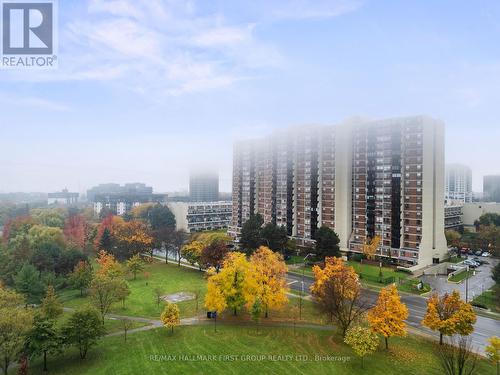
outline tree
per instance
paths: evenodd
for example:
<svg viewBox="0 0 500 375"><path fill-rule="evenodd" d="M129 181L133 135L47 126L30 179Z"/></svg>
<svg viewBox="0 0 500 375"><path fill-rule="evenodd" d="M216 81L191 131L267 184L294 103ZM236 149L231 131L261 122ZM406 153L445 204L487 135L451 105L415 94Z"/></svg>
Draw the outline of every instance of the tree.
<svg viewBox="0 0 500 375"><path fill-rule="evenodd" d="M205 305L209 310L221 312L227 307L232 310L234 315L243 308L245 304L253 298L252 296L256 289L256 286L250 266L245 254L238 252L229 252L225 258L221 272L208 278L207 293L205 297Z"/></svg>
<svg viewBox="0 0 500 375"><path fill-rule="evenodd" d="M182 247L181 252L182 257L186 259L192 266L198 264L201 269L201 260L202 252L204 248L204 244L202 242L194 240L186 244Z"/></svg>
<svg viewBox="0 0 500 375"><path fill-rule="evenodd" d="M99 267L96 272L96 275L103 276L109 276L110 278L114 278L122 276L123 272L122 268L119 262L118 263L113 255L101 250L98 254L96 261L98 263Z"/></svg>
<svg viewBox="0 0 500 375"><path fill-rule="evenodd" d="M476 373L477 357L473 352L472 348L471 339L467 337L461 336L456 340L450 337L450 342L437 346L435 352L444 374L447 375L471 375Z"/></svg>
<svg viewBox="0 0 500 375"><path fill-rule="evenodd" d="M368 259L374 259L380 243L381 238L377 235L375 237L367 241L367 243L363 245L363 254L365 254L366 255Z"/></svg>
<svg viewBox="0 0 500 375"><path fill-rule="evenodd" d="M28 236L30 243L31 248L35 249L40 247L44 245L50 245L57 246L60 248L66 248L66 241L62 229L57 227L51 227L39 225L35 225L30 228L28 232Z"/></svg>
<svg viewBox="0 0 500 375"><path fill-rule="evenodd" d="M26 263L22 267L20 271L15 275L14 280L16 290L21 293L24 294L28 302L32 302L39 297L42 292L42 288L41 284L39 280L39 276L37 271L33 265Z"/></svg>
<svg viewBox="0 0 500 375"><path fill-rule="evenodd" d="M264 244L272 250L275 251L283 252L287 243L288 239L287 234L286 227L277 225L272 223L268 223L260 229L261 244Z"/></svg>
<svg viewBox="0 0 500 375"><path fill-rule="evenodd" d="M311 288L312 295L318 304L320 310L327 314L332 322L338 325L342 331L342 335L345 336L347 329L354 323L360 321L367 309L367 303L361 300L361 288L358 276L352 266L346 266L341 258L327 257L325 260L325 267L313 266L315 281Z"/></svg>
<svg viewBox="0 0 500 375"><path fill-rule="evenodd" d="M447 242L447 244L450 248L451 246L455 247L458 247L460 243L461 235L460 233L455 230L450 230L445 230L445 235Z"/></svg>
<svg viewBox="0 0 500 375"><path fill-rule="evenodd" d="M167 303L160 317L163 324L166 328L170 328L172 333L173 333L173 331L174 327L180 324L180 311L178 306L174 303L167 302Z"/></svg>
<svg viewBox="0 0 500 375"><path fill-rule="evenodd" d="M103 251L110 252L112 251L113 247L113 239L109 228L104 228L104 229L101 236L99 240L99 244L98 248Z"/></svg>
<svg viewBox="0 0 500 375"><path fill-rule="evenodd" d="M40 224L47 227L53 227L62 229L64 226L66 214L65 210L60 208L52 208L54 209L46 208L38 208L36 209L32 209L30 213L34 220Z"/></svg>
<svg viewBox="0 0 500 375"><path fill-rule="evenodd" d="M153 243L153 239L146 224L138 220L133 220L128 222L124 222L117 226L113 235L117 242L115 254L119 259L127 259L131 256L149 251L152 247Z"/></svg>
<svg viewBox="0 0 500 375"><path fill-rule="evenodd" d="M33 316L31 309L27 309L23 307L24 303L24 298L19 294L4 288L0 286L0 367L3 371L4 375L8 375L8 370L11 363L16 361L20 358L24 345L26 336L32 326Z"/></svg>
<svg viewBox="0 0 500 375"><path fill-rule="evenodd" d="M34 265L40 273L45 272L55 272L56 266L60 261L64 248L60 244L44 242L37 247L33 247L33 253L29 262Z"/></svg>
<svg viewBox="0 0 500 375"><path fill-rule="evenodd" d="M125 302L128 297L131 293L130 287L129 286L127 282L123 279L118 279L119 283L117 287L116 294L117 299L122 302L122 308L125 308Z"/></svg>
<svg viewBox="0 0 500 375"><path fill-rule="evenodd" d="M250 258L252 276L256 284L256 290L253 295L255 299L258 299L264 311L266 319L270 309L280 309L284 307L288 301L287 294L288 290L286 278L287 268L282 256L279 252L274 252L267 247L261 246L254 252ZM253 304L252 299L249 304Z"/></svg>
<svg viewBox="0 0 500 375"><path fill-rule="evenodd" d="M33 327L27 335L26 342L26 348L28 353L33 357L43 356L43 371L48 371L47 366L47 354L57 354L62 351L63 339L61 335L56 328L54 320L46 317L45 315L36 315L34 321Z"/></svg>
<svg viewBox="0 0 500 375"><path fill-rule="evenodd" d="M253 321L257 324L260 322L262 311L262 306L261 302L259 298L256 298L252 305L251 310L251 317Z"/></svg>
<svg viewBox="0 0 500 375"><path fill-rule="evenodd" d="M127 318L122 318L121 321L122 326L124 333L124 340L126 343L127 339L127 333L133 326L133 322L131 319Z"/></svg>
<svg viewBox="0 0 500 375"><path fill-rule="evenodd" d="M72 215L67 218L65 222L63 232L67 240L80 248L84 248L86 243L86 235L87 223L84 215L76 214L78 215Z"/></svg>
<svg viewBox="0 0 500 375"><path fill-rule="evenodd" d="M339 257L340 255L339 243L340 241L335 231L325 226L322 226L317 230L316 235L315 253L318 258L324 259L327 257Z"/></svg>
<svg viewBox="0 0 500 375"><path fill-rule="evenodd" d="M55 319L62 315L63 311L63 307L58 299L53 286L49 285L46 291L46 295L42 300L41 309L44 317L48 319Z"/></svg>
<svg viewBox="0 0 500 375"><path fill-rule="evenodd" d="M486 348L486 353L488 357L496 366L497 371L497 375L499 375L500 373L500 338L495 336L489 338L488 343L489 341L489 344Z"/></svg>
<svg viewBox="0 0 500 375"><path fill-rule="evenodd" d="M90 291L91 300L94 305L101 314L102 324L103 326L105 316L109 311L112 304L120 300L120 292L123 287L123 283L124 281L118 278L111 278L110 276L106 275L97 274L91 282Z"/></svg>
<svg viewBox="0 0 500 375"><path fill-rule="evenodd" d="M203 248L201 253L201 257L200 261L202 266L205 268L214 267L218 273L226 255L229 251L228 247L226 243L220 240L215 240Z"/></svg>
<svg viewBox="0 0 500 375"><path fill-rule="evenodd" d="M139 254L136 254L126 262L126 264L128 271L132 273L134 277L134 280L136 280L137 273L143 271L144 267L144 263Z"/></svg>
<svg viewBox="0 0 500 375"><path fill-rule="evenodd" d="M256 249L262 244L261 235L260 231L264 221L260 214L254 214L256 215L251 215L249 219L243 224L241 232L240 240L240 244L241 248L250 253Z"/></svg>
<svg viewBox="0 0 500 375"><path fill-rule="evenodd" d="M455 290L450 294L446 293L440 297L436 292L432 294L427 301L427 311L422 324L430 329L439 331L440 335L440 344L443 344L443 335L451 336L456 334L465 335L471 334L474 330L473 325L476 321L476 316L471 305L461 300L459 292Z"/></svg>
<svg viewBox="0 0 500 375"><path fill-rule="evenodd" d="M175 230L177 231L172 232L171 236L169 240L169 244L174 247L177 257L177 262L179 267L180 267L181 257L181 253L182 247L186 241L188 236L187 235L184 231L180 230Z"/></svg>
<svg viewBox="0 0 500 375"><path fill-rule="evenodd" d="M155 300L157 304L157 307L159 307L160 303L161 303L162 299L164 293L163 290L157 287L158 288L154 288L153 292L155 296Z"/></svg>
<svg viewBox="0 0 500 375"><path fill-rule="evenodd" d="M394 336L404 336L407 334L405 321L408 317L408 310L405 304L401 302L396 286L393 284L380 291L376 305L368 311L368 320L373 331L384 336L386 349L388 349L388 338Z"/></svg>
<svg viewBox="0 0 500 375"><path fill-rule="evenodd" d="M362 367L364 367L364 361L363 363L364 356L369 355L375 352L378 346L379 339L375 333L370 329L366 327L359 326L355 326L348 329L345 337L344 342L350 346L359 357L360 355L361 359Z"/></svg>
<svg viewBox="0 0 500 375"><path fill-rule="evenodd" d="M66 344L73 345L79 349L80 357L81 359L85 359L89 349L97 343L98 339L104 335L105 331L100 319L99 314L94 308L85 307L76 311L71 315L63 329L63 334Z"/></svg>
<svg viewBox="0 0 500 375"><path fill-rule="evenodd" d="M91 282L93 277L93 271L91 266L88 262L84 261L80 261L74 268L73 272L70 275L69 280L71 285L75 288L80 290L80 296L83 296L84 291L89 288Z"/></svg>

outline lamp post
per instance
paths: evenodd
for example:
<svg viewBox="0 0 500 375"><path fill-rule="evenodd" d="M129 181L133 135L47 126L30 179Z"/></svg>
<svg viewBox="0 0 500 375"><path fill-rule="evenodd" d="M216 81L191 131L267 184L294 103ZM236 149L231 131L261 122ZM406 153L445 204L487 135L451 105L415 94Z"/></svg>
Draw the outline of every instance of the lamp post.
<svg viewBox="0 0 500 375"><path fill-rule="evenodd" d="M467 304L468 300L468 282L469 270L469 266L467 265L466 271L465 288L465 301Z"/></svg>
<svg viewBox="0 0 500 375"><path fill-rule="evenodd" d="M317 254L310 253L306 255L304 259L304 265L302 271L301 289L301 293L299 303L299 320L301 320L302 302L302 300L304 292L304 286L305 268L307 258L311 256L315 256Z"/></svg>

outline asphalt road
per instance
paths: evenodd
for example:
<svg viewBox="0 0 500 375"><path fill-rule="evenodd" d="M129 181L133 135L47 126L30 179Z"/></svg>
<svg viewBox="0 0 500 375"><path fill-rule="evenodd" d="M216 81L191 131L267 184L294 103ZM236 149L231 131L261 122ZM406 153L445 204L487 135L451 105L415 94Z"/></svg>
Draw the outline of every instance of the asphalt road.
<svg viewBox="0 0 500 375"><path fill-rule="evenodd" d="M401 300L407 305L409 312L409 317L407 320L407 324L415 329L437 338L439 338L439 334L421 325L423 319L426 311L426 299L419 296L401 295ZM474 331L471 336L474 349L481 353L484 353L488 338L494 335L500 335L500 321L493 319L480 316L477 316L477 321L474 327ZM290 288L298 291L302 291L302 277L298 275L289 273L287 276ZM368 289L364 289L362 294L368 303L374 305L378 296L378 292ZM313 282L313 278L306 275L304 278L304 291L308 293L310 287Z"/></svg>

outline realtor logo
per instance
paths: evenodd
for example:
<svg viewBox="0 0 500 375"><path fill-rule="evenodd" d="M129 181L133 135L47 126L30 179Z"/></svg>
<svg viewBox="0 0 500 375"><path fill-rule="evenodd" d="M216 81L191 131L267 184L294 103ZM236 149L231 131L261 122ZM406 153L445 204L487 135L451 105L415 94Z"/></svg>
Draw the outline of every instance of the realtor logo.
<svg viewBox="0 0 500 375"><path fill-rule="evenodd" d="M55 5L54 0L33 0L30 2L23 2L12 0L1 0L1 5L2 35L1 39L2 45L1 49L2 53L1 66L11 68L54 67L57 59L55 52L56 45L55 40Z"/></svg>

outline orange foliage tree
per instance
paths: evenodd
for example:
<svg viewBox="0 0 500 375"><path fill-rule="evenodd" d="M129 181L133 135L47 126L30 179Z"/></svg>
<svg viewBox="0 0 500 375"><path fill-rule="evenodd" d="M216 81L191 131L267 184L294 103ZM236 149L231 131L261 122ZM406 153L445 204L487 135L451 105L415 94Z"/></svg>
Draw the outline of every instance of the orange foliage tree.
<svg viewBox="0 0 500 375"><path fill-rule="evenodd" d="M401 302L396 286L393 284L380 291L376 305L368 311L368 320L373 331L384 336L386 349L388 349L388 338L394 336L404 336L407 334L405 321L408 317L408 310L405 304Z"/></svg>

